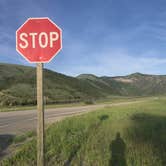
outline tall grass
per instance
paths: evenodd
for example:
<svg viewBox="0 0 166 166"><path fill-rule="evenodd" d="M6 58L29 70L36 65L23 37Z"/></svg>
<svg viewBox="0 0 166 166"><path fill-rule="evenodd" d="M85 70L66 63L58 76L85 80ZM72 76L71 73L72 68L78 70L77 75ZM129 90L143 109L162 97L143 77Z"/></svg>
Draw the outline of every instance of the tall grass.
<svg viewBox="0 0 166 166"><path fill-rule="evenodd" d="M166 166L166 133L165 135L166 127L166 106L165 108L166 100L164 99L149 101L143 103L131 104L127 106L116 106L104 109L76 117L68 118L62 121L52 125L47 129L46 136L46 165L50 166L57 165L72 165L77 166L81 165L92 166L109 166L114 157L112 149L113 139L115 143L115 138L118 132L120 133L120 138L124 141L126 149L125 149L123 157L127 163L128 166ZM12 156L0 162L2 166L8 166L12 165L17 166L36 165L36 141L35 138L24 145ZM122 151L122 146L117 146L116 150Z"/></svg>

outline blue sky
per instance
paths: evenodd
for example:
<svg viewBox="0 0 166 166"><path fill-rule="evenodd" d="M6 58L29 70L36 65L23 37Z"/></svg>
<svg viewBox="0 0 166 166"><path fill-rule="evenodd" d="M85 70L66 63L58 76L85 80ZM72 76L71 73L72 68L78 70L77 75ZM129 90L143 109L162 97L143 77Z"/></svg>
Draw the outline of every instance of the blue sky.
<svg viewBox="0 0 166 166"><path fill-rule="evenodd" d="M20 0L0 0L0 9L1 13L0 18L0 62L27 65L31 65L18 54L15 49L15 31L25 22L28 17L48 17L54 21L63 31L63 50L49 63L44 65L45 67L58 72L74 76L84 73L91 73L99 76L106 75L111 76L120 75L124 75L136 72L151 74L166 74L166 2L165 0L84 0L30 0L26 1Z"/></svg>

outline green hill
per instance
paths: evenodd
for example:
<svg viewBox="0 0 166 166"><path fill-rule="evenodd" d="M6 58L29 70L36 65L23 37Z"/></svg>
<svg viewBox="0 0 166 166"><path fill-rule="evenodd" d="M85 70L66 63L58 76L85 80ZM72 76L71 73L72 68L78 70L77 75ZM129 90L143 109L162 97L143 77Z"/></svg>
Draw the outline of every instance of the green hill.
<svg viewBox="0 0 166 166"><path fill-rule="evenodd" d="M165 95L166 93L166 76L164 75L147 75L139 73L135 73L127 76L111 77L105 77L107 76L101 77L97 77L93 75L86 74L80 75L77 77L78 79L83 80L87 82L93 86L99 89L103 89L101 90L106 94L112 95L131 96L144 96L161 95Z"/></svg>
<svg viewBox="0 0 166 166"><path fill-rule="evenodd" d="M98 77L94 75L88 74L82 74L75 78L45 69L44 70L44 98L46 103L67 103L83 101L88 100L94 99L104 98L111 95L132 96L140 96L161 95L166 94L166 76L160 76L146 75L138 73L132 74L127 76L119 77ZM23 66L19 65L8 64L4 64L0 63L0 106L9 105L30 105L36 104L36 69L32 67Z"/></svg>
<svg viewBox="0 0 166 166"><path fill-rule="evenodd" d="M32 67L23 66L19 65L5 64L0 64L0 105L20 105L35 104L36 102L36 69ZM100 91L101 92L96 91L96 88L95 88L89 84L86 83L86 81L71 77L61 74L45 69L44 70L44 97L46 102L49 103L66 103L75 102L88 99L95 98L104 97L104 94Z"/></svg>

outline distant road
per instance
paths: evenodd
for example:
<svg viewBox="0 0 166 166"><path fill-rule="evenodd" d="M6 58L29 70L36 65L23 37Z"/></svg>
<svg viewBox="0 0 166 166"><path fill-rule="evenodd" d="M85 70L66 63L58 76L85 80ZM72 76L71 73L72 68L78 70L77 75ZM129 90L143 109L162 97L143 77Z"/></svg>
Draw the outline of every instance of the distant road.
<svg viewBox="0 0 166 166"><path fill-rule="evenodd" d="M27 111L23 111L5 112L0 112L0 134L19 134L24 133L28 131L36 129L37 113L37 111L35 110L31 110ZM61 108L49 109L45 110L45 120L46 124L55 122L58 120L60 120L66 117L80 114L96 110L100 108L104 108L106 106L110 106L127 105L132 103L145 102L142 100L137 100L139 101L124 102L109 104L88 105L86 106L77 106L73 107Z"/></svg>

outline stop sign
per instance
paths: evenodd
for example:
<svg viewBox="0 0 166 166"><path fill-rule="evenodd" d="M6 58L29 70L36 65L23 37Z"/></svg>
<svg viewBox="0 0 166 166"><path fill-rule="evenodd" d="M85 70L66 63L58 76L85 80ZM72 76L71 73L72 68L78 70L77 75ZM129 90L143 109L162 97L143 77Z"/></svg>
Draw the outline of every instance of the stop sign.
<svg viewBox="0 0 166 166"><path fill-rule="evenodd" d="M52 21L48 18L29 18L16 32L16 49L24 58L30 62L35 63L39 63L37 62L44 63L49 62L53 57L57 55L57 54L62 48L62 30Z"/></svg>

